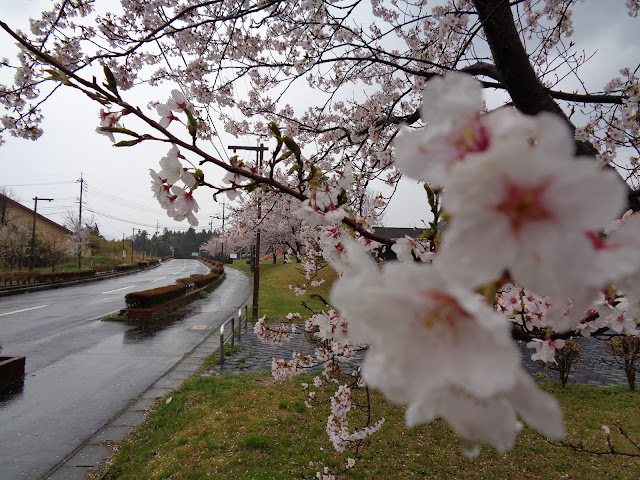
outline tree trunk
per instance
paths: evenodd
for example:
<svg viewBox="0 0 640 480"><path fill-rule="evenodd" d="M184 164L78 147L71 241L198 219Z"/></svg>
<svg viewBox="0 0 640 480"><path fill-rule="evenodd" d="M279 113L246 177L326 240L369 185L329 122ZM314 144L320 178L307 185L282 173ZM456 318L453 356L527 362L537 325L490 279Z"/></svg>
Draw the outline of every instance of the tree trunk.
<svg viewBox="0 0 640 480"><path fill-rule="evenodd" d="M475 0L474 3L493 57L494 63L499 73L503 84L507 90L516 108L525 114L534 115L544 111L559 114L574 132L575 127L541 82L530 62L529 58L518 33L508 0ZM576 155L583 155L594 157L598 154L598 150L589 142L575 140L576 148ZM640 211L640 191L633 192L629 187L628 196L628 207L635 211Z"/></svg>

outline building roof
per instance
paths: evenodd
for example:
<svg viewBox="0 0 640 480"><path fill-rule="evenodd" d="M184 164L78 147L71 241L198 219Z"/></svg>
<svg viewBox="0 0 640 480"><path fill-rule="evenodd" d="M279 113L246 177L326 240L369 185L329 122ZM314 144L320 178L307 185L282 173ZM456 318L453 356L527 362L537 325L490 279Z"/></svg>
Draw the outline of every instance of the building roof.
<svg viewBox="0 0 640 480"><path fill-rule="evenodd" d="M392 227L374 227L374 233L390 239L394 239L403 238L406 236L413 238L415 238L421 234L425 230L422 228Z"/></svg>
<svg viewBox="0 0 640 480"><path fill-rule="evenodd" d="M33 218L34 211L18 202L0 193L0 203L4 203L27 213ZM51 220L36 212L36 216L37 220L48 224L55 228L62 230L69 234L73 233L69 229Z"/></svg>

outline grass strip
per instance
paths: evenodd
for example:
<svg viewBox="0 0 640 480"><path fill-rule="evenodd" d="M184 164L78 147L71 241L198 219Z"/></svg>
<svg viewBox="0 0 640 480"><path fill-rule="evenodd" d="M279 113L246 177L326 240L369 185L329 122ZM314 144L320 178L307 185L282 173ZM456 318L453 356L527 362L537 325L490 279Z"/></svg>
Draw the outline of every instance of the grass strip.
<svg viewBox="0 0 640 480"><path fill-rule="evenodd" d="M171 403L159 402L156 410L141 427L119 446L109 467L89 477L94 480L139 479L272 479L313 478L322 465L340 469L346 462L347 455L334 452L324 431L326 416L322 409L305 407L300 385L302 381L310 382L311 376L298 377L291 382L277 383L269 376L253 374L226 376L194 377L172 394ZM482 479L636 479L640 468L640 459L617 456L597 456L552 446L527 427L519 436L515 448L505 456L486 446L476 459L461 457L457 438L442 420L407 431L403 422L404 408L390 404L374 393L374 400L387 420L380 433L369 439L357 468L340 476L349 479L404 479L427 478ZM640 432L639 397L624 387L602 388L584 385L573 385L565 389L545 384L544 389L557 395L567 416L568 441L606 450L603 424L614 425L617 419L631 432ZM627 447L614 434L614 443L621 448Z"/></svg>
<svg viewBox="0 0 640 480"><path fill-rule="evenodd" d="M319 311L325 308L322 302L310 296L310 294L319 295L328 300L332 284L337 278L337 273L329 266L322 269L318 274L318 279L323 279L324 283L317 287L310 288L307 295L301 296L296 296L293 290L289 288L289 284L295 286L308 284L308 280L304 277L302 264L294 263L284 263L273 264L271 259L260 263L259 315L260 316L266 315L269 319L279 320L290 312L297 312L309 316L311 312L300 304L304 302L312 309ZM245 260L234 260L233 264L227 266L242 271L252 278L253 274Z"/></svg>

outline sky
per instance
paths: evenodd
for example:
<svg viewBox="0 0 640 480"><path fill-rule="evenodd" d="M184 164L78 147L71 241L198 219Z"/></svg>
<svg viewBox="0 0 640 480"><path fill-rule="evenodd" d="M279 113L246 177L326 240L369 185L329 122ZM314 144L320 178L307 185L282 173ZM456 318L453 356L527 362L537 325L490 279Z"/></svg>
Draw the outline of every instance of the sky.
<svg viewBox="0 0 640 480"><path fill-rule="evenodd" d="M176 222L167 216L153 197L150 188L149 168L159 170L158 160L169 150L165 144L144 143L132 148L114 148L108 138L97 133L99 106L72 89L60 89L43 107L45 133L36 142L5 136L6 144L0 147L0 188L8 187L24 205L33 208L34 198L54 198L53 202L38 202L38 213L62 224L67 211L78 213L81 177L84 181L83 202L83 219L92 217L107 238L119 239L141 229L153 233L157 229L184 230L190 226L185 222ZM576 10L574 40L589 53L597 52L583 70L583 76L589 87L600 88L622 67L640 63L640 19L629 19L622 0L607 2L591 0ZM423 187L407 178L401 184L383 219L385 226L400 227L421 226L428 216ZM27 29L27 19L49 7L50 2L43 0L5 0L0 3L0 17L13 28ZM203 188L194 192L201 209L196 215L199 221L198 228L221 228L222 195L217 203L212 200L212 190ZM256 145L256 138L237 138L223 135L211 152L224 159L233 154L224 148L229 145ZM129 102L144 106L150 99L164 101L169 98L170 87L162 88L149 88ZM13 41L2 31L0 35L0 57L14 57ZM218 180L222 175L206 169L207 181ZM500 97L488 97L488 103L499 104ZM570 88L577 88L578 84L564 83Z"/></svg>

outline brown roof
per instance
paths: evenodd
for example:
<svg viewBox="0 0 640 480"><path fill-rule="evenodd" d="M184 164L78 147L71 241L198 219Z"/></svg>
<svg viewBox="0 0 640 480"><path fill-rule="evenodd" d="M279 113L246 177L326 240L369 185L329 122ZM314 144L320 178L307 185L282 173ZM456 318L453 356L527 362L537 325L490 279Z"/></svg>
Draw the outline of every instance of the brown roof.
<svg viewBox="0 0 640 480"><path fill-rule="evenodd" d="M29 213L29 215L33 216L34 211L18 202L0 193L0 203L5 203L13 206ZM64 231L69 234L73 233L69 229L51 220L36 212L37 219L43 222L47 223L56 228Z"/></svg>
<svg viewBox="0 0 640 480"><path fill-rule="evenodd" d="M403 238L407 236L414 238L423 233L426 228L418 228L396 227L374 227L374 233L390 239L394 239Z"/></svg>

